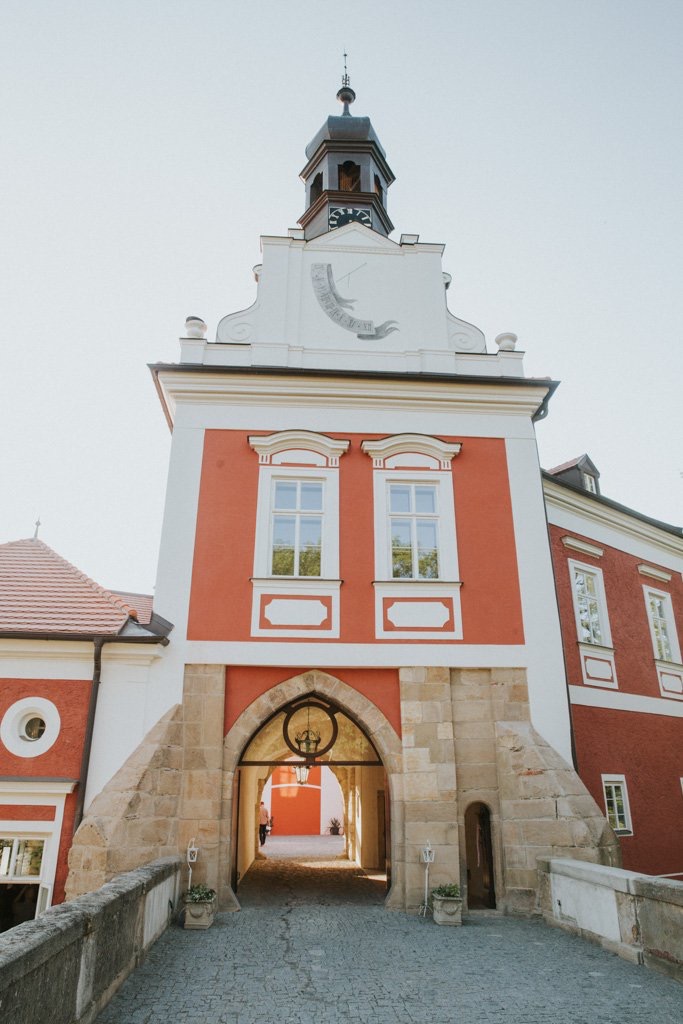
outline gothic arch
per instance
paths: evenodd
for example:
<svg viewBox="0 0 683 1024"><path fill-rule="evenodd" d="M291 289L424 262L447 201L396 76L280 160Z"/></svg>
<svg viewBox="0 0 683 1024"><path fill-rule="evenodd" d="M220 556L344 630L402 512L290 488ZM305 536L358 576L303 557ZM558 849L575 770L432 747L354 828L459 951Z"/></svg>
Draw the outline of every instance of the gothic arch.
<svg viewBox="0 0 683 1024"><path fill-rule="evenodd" d="M293 699L316 693L334 702L364 730L374 743L385 768L391 800L392 835L392 862L395 866L391 888L385 905L400 905L397 901L402 900L403 873L397 849L403 830L402 746L400 738L382 711L367 697L337 677L316 669L295 676L276 685L256 699L242 712L225 737L223 751L223 789L221 835L221 891L218 897L225 908L238 908L237 900L229 884L230 842L232 815L233 782L239 761L246 746L272 715Z"/></svg>

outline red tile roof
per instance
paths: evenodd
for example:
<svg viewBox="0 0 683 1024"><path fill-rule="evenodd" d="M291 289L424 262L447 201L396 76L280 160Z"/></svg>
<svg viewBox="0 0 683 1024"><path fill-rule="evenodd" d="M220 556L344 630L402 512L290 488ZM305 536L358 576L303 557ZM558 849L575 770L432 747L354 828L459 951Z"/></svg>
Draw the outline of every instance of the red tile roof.
<svg viewBox="0 0 683 1024"><path fill-rule="evenodd" d="M153 611L153 596L131 592L125 592L114 590L111 593L119 598L132 609L137 613L137 621L141 624L146 625L150 623Z"/></svg>
<svg viewBox="0 0 683 1024"><path fill-rule="evenodd" d="M120 597L101 587L60 556L39 539L26 539L0 545L0 632L66 634L117 635L131 617L136 618L133 609Z"/></svg>

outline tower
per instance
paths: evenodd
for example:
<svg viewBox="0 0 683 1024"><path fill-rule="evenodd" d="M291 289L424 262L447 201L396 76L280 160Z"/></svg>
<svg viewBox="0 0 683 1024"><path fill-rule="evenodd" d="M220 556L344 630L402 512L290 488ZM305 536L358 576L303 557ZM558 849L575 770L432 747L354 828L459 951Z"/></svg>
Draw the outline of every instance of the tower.
<svg viewBox="0 0 683 1024"><path fill-rule="evenodd" d="M329 116L306 148L307 162L300 175L306 186L306 210L299 219L307 240L350 223L359 223L385 236L394 229L387 212L386 192L395 179L369 117L354 117L349 109L357 97L345 72L337 98L344 106L341 116Z"/></svg>
<svg viewBox="0 0 683 1024"><path fill-rule="evenodd" d="M344 794L347 853L365 867L387 871L388 906L415 909L422 899L421 851L428 839L435 851L434 881L470 879L469 904L528 909L536 901L536 856L565 856L581 845L583 859L610 860L615 838L571 767L569 719L559 625L534 429L556 387L550 379L527 378L514 334L500 334L491 353L481 331L448 310L442 245L405 232L393 241L385 201L393 176L370 120L350 115L354 92L343 82L343 114L329 118L307 149L305 214L287 236L262 236L255 303L224 316L210 341L203 321L189 320L178 362L150 367L173 435L155 607L175 628L141 699L140 715L155 731L148 771L160 771L173 741L185 750L178 806L160 849L202 834L206 876L225 908L238 906L238 881L255 858L255 815L265 782L275 766L332 766ZM490 836L487 870L472 874L479 827ZM124 798L105 803L125 816ZM296 749L304 730L316 742ZM129 843L117 862L137 854Z"/></svg>

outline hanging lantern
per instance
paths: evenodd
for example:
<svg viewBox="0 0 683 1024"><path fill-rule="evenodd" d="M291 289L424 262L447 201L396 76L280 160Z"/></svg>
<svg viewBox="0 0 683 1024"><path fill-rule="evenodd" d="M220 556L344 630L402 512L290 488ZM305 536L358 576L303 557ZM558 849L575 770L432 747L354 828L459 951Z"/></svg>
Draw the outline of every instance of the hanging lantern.
<svg viewBox="0 0 683 1024"><path fill-rule="evenodd" d="M297 782L297 784L302 786L307 784L310 768L309 764L298 764L294 766Z"/></svg>

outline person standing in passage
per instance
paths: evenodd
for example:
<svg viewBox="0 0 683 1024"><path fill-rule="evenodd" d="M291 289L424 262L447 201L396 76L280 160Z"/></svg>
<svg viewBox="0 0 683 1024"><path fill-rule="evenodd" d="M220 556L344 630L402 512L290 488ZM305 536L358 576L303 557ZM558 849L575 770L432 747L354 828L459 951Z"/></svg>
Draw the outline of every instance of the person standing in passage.
<svg viewBox="0 0 683 1024"><path fill-rule="evenodd" d="M269 813L263 800L262 802L261 800L259 814L259 833L260 845L262 846L266 843L267 829L270 818Z"/></svg>

